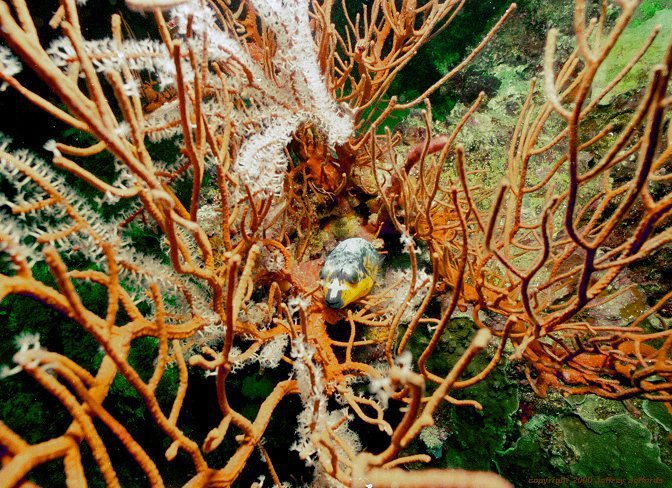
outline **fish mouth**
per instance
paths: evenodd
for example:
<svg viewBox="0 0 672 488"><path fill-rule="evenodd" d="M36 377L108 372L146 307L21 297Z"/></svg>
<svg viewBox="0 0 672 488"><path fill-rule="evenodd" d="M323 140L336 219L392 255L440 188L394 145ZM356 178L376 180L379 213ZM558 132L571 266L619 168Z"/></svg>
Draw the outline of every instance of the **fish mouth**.
<svg viewBox="0 0 672 488"><path fill-rule="evenodd" d="M325 295L325 304L331 308L338 309L342 308L346 305L343 298L343 288L337 279L325 285L324 289Z"/></svg>
<svg viewBox="0 0 672 488"><path fill-rule="evenodd" d="M335 298L327 298L326 297L325 302L330 308L339 309L343 308L344 306L343 300L339 296Z"/></svg>

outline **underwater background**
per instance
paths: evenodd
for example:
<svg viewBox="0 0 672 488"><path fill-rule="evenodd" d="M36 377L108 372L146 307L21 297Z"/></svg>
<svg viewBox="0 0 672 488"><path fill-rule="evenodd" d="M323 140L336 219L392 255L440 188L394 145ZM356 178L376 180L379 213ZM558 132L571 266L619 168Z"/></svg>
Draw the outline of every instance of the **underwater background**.
<svg viewBox="0 0 672 488"><path fill-rule="evenodd" d="M615 402L592 395L567 395L551 390L542 398L533 391L520 364L504 359L484 381L454 397L477 400L484 408L480 410L444 405L438 412L435 425L424 430L404 454L429 454L433 460L422 467L456 468L497 472L516 486L672 486L672 416L662 403L636 398ZM567 49L573 9L573 1L521 0L507 25L466 69L431 96L435 130L450 129L481 91L487 94L483 105L461 132L461 141L486 178L498 178L497 162L504 160L519 107L524 103L531 78L540 74L547 29L553 25L561 31L559 50ZM509 1L468 1L453 23L422 50L397 77L389 91L398 95L401 102L414 99L450 68L455 66L505 12ZM13 338L26 332L39 333L41 343L49 350L61 352L89 370L96 370L103 356L96 341L76 324L48 307L36 307L32 299L11 295L0 302L0 364L10 364L16 349ZM595 124L626 117L653 63L664 54L672 25L672 0L644 0L595 83L605 86L622 59L631 56L656 24L664 25L662 34L635 70L604 99L592 117ZM50 396L21 373L0 380L0 420L32 444L60 435L72 419ZM617 299L589 310L591 321L625 326L669 291L672 280L672 248L668 245L622 274L616 286L632 286ZM103 405L138 438L164 439L145 448L158 463L168 486L182 486L189 478L189 460L183 452L169 464L163 456L170 443L151 419L139 394L118 374ZM44 143L51 138L79 144L86 142L78 131L61 127L10 90L0 93L0 130L16 144L45 157ZM303 408L299 399L291 395L276 411L265 434L265 448L275 460L279 477L296 487L309 482L303 462L290 447L296 417ZM244 367L229 379L232 406L251 420L278 380L289 374L287 364L268 371L254 365ZM181 417L181 428L192 439L204 439L219 413L212 378L191 369L189 390ZM80 11L88 38L104 37L109 31L109 15L120 12L128 30L140 38L159 34L144 15L128 11L122 1L90 1ZM429 363L441 375L462 355L471 341L474 326L467 313L452 319ZM125 449L106 429L100 429L123 487L145 486L142 472L131 462ZM149 337L133 341L128 363L148 381L159 342ZM417 109L395 112L385 124L412 144L424 123ZM61 461L52 461L32 471L30 479L45 487L66 486ZM379 236L385 242L387 271L408 268L409 262L396 237ZM157 400L167 410L178 386L178 369L168 367L157 388ZM94 286L79 283L77 290L89 309L104 316L107 295ZM353 230L352 217L344 214L332 222L321 242L351 237ZM127 229L137 247L154 253L158 236L139 225ZM234 486L251 486L265 469L263 460L253 455ZM82 445L83 464L91 486L105 486L89 451ZM355 427L367 448L376 451L384 447L375 445L376 429L361 422ZM234 452L234 446L225 445L206 456L210 465L222 465ZM45 24L53 13L45 2L33 2L35 22ZM408 346L414 357L424 349L431 335L416 334ZM466 372L481 372L496 349L491 345L486 354L475 359ZM155 143L153 150L166 159L173 157L174 147L170 142ZM44 284L55 284L45 264L37 264L33 272ZM83 197L93 200L92 191L72 178L72 183ZM672 320L672 305L659 310L667 328ZM113 169L109 156L101 152L95 164ZM26 85L44 91L29 73ZM349 8L356 9L362 2L348 0ZM118 212L120 208L102 207L102 212Z"/></svg>

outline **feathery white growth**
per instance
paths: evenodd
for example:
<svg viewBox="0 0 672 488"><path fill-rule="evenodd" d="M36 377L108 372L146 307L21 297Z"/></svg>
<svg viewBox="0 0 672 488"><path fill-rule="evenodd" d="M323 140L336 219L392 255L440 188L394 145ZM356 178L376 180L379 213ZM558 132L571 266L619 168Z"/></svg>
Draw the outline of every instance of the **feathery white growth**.
<svg viewBox="0 0 672 488"><path fill-rule="evenodd" d="M0 212L0 255L3 253L10 256L14 261L21 262L25 262L28 267L32 267L37 262L42 260L42 256L36 251L36 242L29 245L23 243L19 236L27 235L27 230L22 227L19 223L15 222L14 217ZM1 200L5 197L0 198L0 207L4 202Z"/></svg>
<svg viewBox="0 0 672 488"><path fill-rule="evenodd" d="M5 46L0 46L0 73L7 77L12 77L19 73L22 69L22 65L18 59L13 55L10 49ZM4 81L0 86L0 91L4 91L8 85Z"/></svg>
<svg viewBox="0 0 672 488"><path fill-rule="evenodd" d="M3 75L8 76L13 76L19 73L22 69L22 65L18 59L14 56L12 52L8 47L4 46L0 46L0 71Z"/></svg>
<svg viewBox="0 0 672 488"><path fill-rule="evenodd" d="M61 157L61 154L62 155L60 151L57 147L56 141L52 139L50 139L44 144L43 148L48 151L52 153L54 157Z"/></svg>
<svg viewBox="0 0 672 488"><path fill-rule="evenodd" d="M180 124L178 101L174 100L165 103L145 117L145 129L151 142L156 142L174 137L182 133L182 128ZM213 110L206 110L207 102L202 107L203 112L210 122L214 122L218 119L212 116ZM217 131L218 127L213 124L212 127L213 132Z"/></svg>
<svg viewBox="0 0 672 488"><path fill-rule="evenodd" d="M188 19L192 19L193 39L189 42L200 43L206 38L209 59L220 63L228 74L231 85L247 100L252 101L246 115L251 116L247 124L236 124L241 127L250 127L245 135L233 168L252 192L267 195L281 195L288 162L285 155L285 149L295 131L304 123L311 122L324 133L330 145L345 143L353 131L353 118L350 112L337 104L330 93L319 65L310 27L309 2L301 0L270 1L266 0L253 0L252 4L262 23L274 32L277 49L272 62L275 69L273 80L266 75L261 65L254 60L239 40L218 28L215 15L209 7L195 0L172 9L171 14L177 32L184 36L187 29Z"/></svg>
<svg viewBox="0 0 672 488"><path fill-rule="evenodd" d="M177 273L169 264L138 252L130 240L119 234L116 222L107 222L54 171L51 166L27 151L20 150L11 152L7 150L8 142L3 140L0 144L0 176L17 190L17 195L10 201L3 197L2 202L13 208L22 205L44 201L49 196L46 190L60 194L63 203L48 205L18 217L26 222L20 226L5 223L0 230L1 234L4 230L13 237L13 241L5 239L4 250L8 254L21 253L29 263L41 260L40 251L44 245L51 245L64 254L77 253L93 263L105 263L101 242L112 243L115 249L122 285L134 299L150 302L146 292L150 284L156 284L167 297L174 297L182 307L203 318L206 324L216 324L222 321L210 306L210 298L205 290L189 279ZM69 212L76 212L89 226L73 229L73 220ZM118 177L122 189L131 183L133 176L127 170ZM34 239L70 230L74 230L55 239L50 239L39 245ZM185 242L193 245L193 236L183 232ZM115 195L103 195L104 201L114 201ZM160 192L151 195L158 200L166 197ZM186 301L184 295L190 296L192 307Z"/></svg>
<svg viewBox="0 0 672 488"><path fill-rule="evenodd" d="M290 313L293 315L301 309L302 310L307 311L311 303L311 299L310 296L304 298L297 296L289 299L287 303Z"/></svg>
<svg viewBox="0 0 672 488"><path fill-rule="evenodd" d="M127 167L118 160L115 159L114 164L115 172L114 170L115 178L111 185L118 189L127 190L134 185L135 181L135 177Z"/></svg>
<svg viewBox="0 0 672 488"><path fill-rule="evenodd" d="M325 393L325 386L323 372L321 368L314 359L316 351L312 345L308 344L303 336L299 335L292 342L291 356L294 360L293 367L295 379L299 388L300 396L304 408L297 418L297 429L298 439L290 448L298 452L300 457L308 467L313 467L315 471L315 484L321 486L331 486L323 482L327 479L321 471L321 465L318 461L318 444L316 440L328 430L335 433L355 452L361 451L361 443L358 437L349 427L349 422L354 418L349 412L347 407L331 411L328 410L328 398ZM335 425L340 426L334 430ZM346 453L340 452L344 457Z"/></svg>
<svg viewBox="0 0 672 488"><path fill-rule="evenodd" d="M379 306L380 310L391 309L396 309L400 303L404 304L405 309L400 318L400 323L405 324L409 323L417 311L429 290L432 277L424 270L420 269L416 274L416 280L412 298L407 300L411 285L412 272L409 268L390 271L385 278L385 286L390 286L397 283L400 283L394 290L394 294L388 299L381 302Z"/></svg>
<svg viewBox="0 0 672 488"><path fill-rule="evenodd" d="M39 334L26 333L22 333L15 338L15 343L19 350L13 355L13 360L16 365L13 369L5 366L0 370L0 380L18 373L24 369L31 369L39 366L39 360L34 353L42 349L40 342L40 338Z"/></svg>
<svg viewBox="0 0 672 488"><path fill-rule="evenodd" d="M371 379L369 387L369 391L375 395L383 409L387 409L389 401L389 399L393 393L393 390L391 384L391 379L387 376L384 377Z"/></svg>
<svg viewBox="0 0 672 488"><path fill-rule="evenodd" d="M101 207L104 205L113 205L119 202L121 198L109 191L107 191L101 195L95 198L94 200L97 205Z"/></svg>
<svg viewBox="0 0 672 488"><path fill-rule="evenodd" d="M300 457L308 467L317 465L317 449L312 441L313 435L318 434L328 428L326 423L327 417L327 407L328 399L324 392L324 386L321 368L312 360L315 353L314 347L306 343L305 339L299 335L292 342L291 356L294 360L293 366L295 379L299 388L301 401L305 409L297 417L298 424L297 428L298 440L289 448L298 452Z"/></svg>
<svg viewBox="0 0 672 488"><path fill-rule="evenodd" d="M132 78L123 84L122 87L124 94L130 97L139 96L139 90L138 83L136 79Z"/></svg>
<svg viewBox="0 0 672 488"><path fill-rule="evenodd" d="M95 70L102 73L115 72L121 72L123 62L133 71L150 71L157 74L161 84L166 86L174 84L175 78L175 68L172 58L164 44L158 41L148 39L134 40L124 40L119 47L114 39L108 38L94 40L84 40L84 49L90 57ZM74 48L70 40L66 37L60 37L53 41L46 51L54 64L63 69L78 59ZM189 63L185 62L183 68L187 73L191 72Z"/></svg>
<svg viewBox="0 0 672 488"><path fill-rule="evenodd" d="M384 372L385 374L379 378L374 378L370 380L369 391L375 395L383 409L387 409L390 397L394 394L394 390L392 386L392 381L389 375L389 370ZM407 373L411 371L412 365L412 354L407 350L395 358L395 364L401 369L403 373Z"/></svg>
<svg viewBox="0 0 672 488"><path fill-rule="evenodd" d="M239 152L235 165L236 171L244 182L249 185L252 192L256 193L280 195L288 163L284 150L291 140L291 135L298 127L298 117L291 115L279 119L277 123L267 127L260 133L251 137L244 142Z"/></svg>
<svg viewBox="0 0 672 488"><path fill-rule="evenodd" d="M229 353L229 363L231 368L231 372L234 373L239 370L256 360L256 355L251 355L245 358L241 358L242 351L237 347L233 346ZM207 372L205 376L208 376Z"/></svg>
<svg viewBox="0 0 672 488"><path fill-rule="evenodd" d="M125 138L129 138L131 129L129 124L125 121L121 121L118 125L114 130L114 133L118 136Z"/></svg>
<svg viewBox="0 0 672 488"><path fill-rule="evenodd" d="M301 104L327 136L330 144L345 143L353 130L353 120L336 103L329 92L323 75L320 70L310 27L309 2L302 0L252 0L255 10L262 20L275 34L278 47L276 57L282 56L285 69L280 71L279 76L288 84L292 83Z"/></svg>
<svg viewBox="0 0 672 488"><path fill-rule="evenodd" d="M343 408L329 412L329 416L328 423L331 425L337 425L345 416L346 420L341 423L338 428L334 431L349 448L354 452L362 452L362 444L358 434L350 428L350 422L354 419L354 415L350 412L348 408Z"/></svg>
<svg viewBox="0 0 672 488"><path fill-rule="evenodd" d="M403 247L403 252L409 254L413 248L415 254L420 254L421 250L417 246L412 236L406 232L405 228L400 237L400 242Z"/></svg>
<svg viewBox="0 0 672 488"><path fill-rule="evenodd" d="M285 350L289 342L289 336L286 334L280 334L264 345L258 354L258 359L259 363L262 368L271 369L275 368L279 365Z"/></svg>
<svg viewBox="0 0 672 488"><path fill-rule="evenodd" d="M400 355L395 358L395 363L405 372L411 371L412 363L412 353L408 350L404 350Z"/></svg>
<svg viewBox="0 0 672 488"><path fill-rule="evenodd" d="M40 349L40 336L37 332L36 334L26 332L19 335L15 338L15 346L20 349L16 353L27 351L31 349Z"/></svg>
<svg viewBox="0 0 672 488"><path fill-rule="evenodd" d="M211 236L217 234L221 231L222 222L223 222L221 209L220 205L205 204L200 206L197 212L197 220L200 227L207 235Z"/></svg>

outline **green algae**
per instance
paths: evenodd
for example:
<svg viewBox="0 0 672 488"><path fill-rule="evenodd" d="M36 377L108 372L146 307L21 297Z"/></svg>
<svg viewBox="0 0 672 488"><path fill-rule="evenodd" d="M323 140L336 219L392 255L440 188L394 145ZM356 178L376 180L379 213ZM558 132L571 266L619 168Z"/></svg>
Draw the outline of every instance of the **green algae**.
<svg viewBox="0 0 672 488"><path fill-rule="evenodd" d="M593 395L574 395L567 398L567 401L570 405L574 405L574 412L583 419L589 421L605 420L616 415L626 414L627 410L622 402L605 400Z"/></svg>
<svg viewBox="0 0 672 488"><path fill-rule="evenodd" d="M431 467L496 470L516 486L529 486L541 483L570 487L601 486L608 484L647 486L663 486L663 482L672 478L670 451L665 442L665 428L672 428L672 418L661 403L643 402L642 407L647 416L635 420L623 402L607 400L591 395L564 396L554 392L543 398L536 397L528 386L518 383L522 376L512 363L504 361L485 381L463 391L451 392L456 398L476 400L483 406L482 412L468 407L445 406L439 412L435 426L427 429L411 449L412 453L423 452L432 455ZM464 351L472 337L472 322L465 318L451 320L438 345L434 355L427 364L429 369L441 375L446 373ZM468 377L486 364L493 351L491 347L476 358L462 378ZM415 357L428 341L428 333L424 339L413 338L411 348ZM524 419L526 412L532 412L528 420Z"/></svg>
<svg viewBox="0 0 672 488"><path fill-rule="evenodd" d="M434 425L426 428L419 435L420 440L424 443L428 454L437 459L441 458L443 454L443 450L444 442L448 435L448 431Z"/></svg>
<svg viewBox="0 0 672 488"><path fill-rule="evenodd" d="M483 411L468 407L450 407L444 420L448 420L449 433L444 445L445 453L441 460L441 467L487 470L494 470L493 460L498 452L504 449L517 430L517 421L515 417L519 404L517 385L509 376L505 368L498 368L482 382L462 392L454 392L455 397L463 399L474 399L482 405ZM471 366L480 370L484 367L488 357L480 356Z"/></svg>
<svg viewBox="0 0 672 488"><path fill-rule="evenodd" d="M601 104L606 105L610 103L618 96L625 93L640 91L642 86L646 86L653 65L660 62L663 58L669 41L669 31L665 29L672 24L672 0L644 0L637 10L631 22L617 42L597 73L593 85L593 89L596 94L611 82L628 62L640 49L644 41L657 26L663 27L651 46L636 66L625 76L621 82L602 99Z"/></svg>
<svg viewBox="0 0 672 488"><path fill-rule="evenodd" d="M570 474L568 465L575 461L575 454L569 449L564 441L564 434L557 424L554 417L542 414L533 416L521 429L520 436L508 449L499 452L496 461L498 471L517 486L525 486L529 484L532 478L543 479L560 479Z"/></svg>
<svg viewBox="0 0 672 488"><path fill-rule="evenodd" d="M496 469L492 461L498 451L503 449L517 429L515 414L519 409L518 386L505 363L495 369L486 379L467 389L450 392L455 398L476 400L484 409L478 410L472 407L458 407L447 405L439 409L435 428L424 431L420 438L422 443L416 442L413 452L425 452L436 458L433 465L440 467L487 470ZM445 375L464 352L470 343L476 328L471 320L464 318L450 320L434 352L426 364L428 369L439 376ZM462 376L464 380L484 369L494 353L494 347L490 347L475 357ZM410 349L414 357L418 357L429 339L429 334L415 334L411 340Z"/></svg>
<svg viewBox="0 0 672 488"><path fill-rule="evenodd" d="M361 227L360 219L355 214L349 214L331 221L329 230L338 241L353 237L356 237L356 233Z"/></svg>
<svg viewBox="0 0 672 488"><path fill-rule="evenodd" d="M536 477L601 476L617 476L630 477L661 472L670 473L660 459L666 459L654 445L654 435L646 433L641 423L631 418L627 421L622 403L603 401L590 396L563 406L564 399L558 395L530 400L531 409L537 414L524 424L519 422L516 414L528 389L518 386L509 364L505 364L483 383L455 396L478 400L484 407L483 412L463 407L443 406L439 418L439 425L425 430L420 437L423 444L418 448L430 454L443 466L483 469L498 469L518 486L530 484L530 466L534 467ZM494 180L502 177L502 165L506 158L507 128L515 125L514 105L519 107L529 86L530 65L500 64L491 68L491 73L498 81L498 86L484 103L483 113L477 113L461 136L461 141L468 148L470 161L487 169L482 175ZM452 321L439 346L441 352L431 359L431 371L445 373L469 344L474 327L468 320ZM53 424L43 417L46 407L39 405L32 392L21 392L19 397L14 395L13 385L19 378L8 378L3 385L7 397L13 401L3 405L45 427L44 438L52 436ZM659 14L657 9L670 6L670 2L644 1L628 32L637 32L641 37L632 36L632 44L624 47L626 57L661 19L671 26L669 17ZM127 418L137 419L137 430L149 420L135 392L119 377L115 382L109 403L129 414ZM82 334L68 336L69 326L61 321L63 347L77 356L77 349L93 364L96 360L90 354L97 344L81 340ZM146 377L153 369L151 358L155 357L155 343L141 341L134 344L133 354L144 355L133 366ZM657 424L669 432L672 427L672 421L660 403L645 401L642 410ZM260 399L267 386L263 379L244 377L242 388L243 396ZM516 48L510 52L499 51L480 66L487 66L491 60L526 56L523 45L509 34L508 44ZM567 13L549 2L531 1L521 5L521 9L540 8L539 12L558 17ZM637 458L641 453L644 458L632 470L612 471L608 460ZM176 370L169 369L158 389L174 391L176 384ZM276 430L267 432L267 436L280 445L284 433L293 428L288 421ZM483 367L488 358L485 353L472 364L465 377ZM450 115L456 119L464 112L469 102L463 101ZM627 79L618 87L619 93L627 93L632 89ZM443 69L458 58L451 54L441 61ZM284 422L297 416L279 414L274 422ZM628 449L612 450L611 444L628 443ZM445 110L455 102L451 100L435 106ZM167 397L159 400L166 412L170 407ZM471 71L473 77L484 75L480 67ZM400 254L397 259L407 266L408 256ZM623 59L614 59L612 71L623 63ZM625 316L636 315L640 308L625 311ZM333 233L342 232L342 238L351 236L339 228L334 228ZM543 42L543 35L534 35L534 42ZM539 33L546 30L540 19ZM641 74L632 76L649 76L645 68ZM55 320L50 316L44 319L51 324ZM602 445L607 445L611 448L602 453ZM578 467L571 470L570 465L576 462ZM314 246L322 249L322 240ZM143 235L148 241L156 237ZM670 281L653 279L662 284ZM141 248L152 248L149 242ZM614 115L610 110L604 116ZM575 407L576 414L568 411Z"/></svg>
<svg viewBox="0 0 672 488"><path fill-rule="evenodd" d="M496 463L500 472L517 486L545 483L553 483L567 487L600 486L615 484L629 486L660 486L666 480L672 479L672 471L665 447L656 428L650 425L644 420L636 420L625 408L623 403L599 398L592 395L568 397L566 403L573 412L558 415L535 414L520 430L520 435L508 449L499 453ZM649 402L657 414L662 405ZM528 466L535 466L531 471Z"/></svg>
<svg viewBox="0 0 672 488"><path fill-rule="evenodd" d="M672 469L661 462L660 455L660 448L652 442L651 432L628 414L619 414L604 420L588 420L578 416L567 416L557 420L567 444L577 456L577 461L571 465L571 471L574 476L599 478L610 477L628 480L643 476L672 480Z"/></svg>
<svg viewBox="0 0 672 488"><path fill-rule="evenodd" d="M663 403L659 402L654 402L647 400L645 400L642 405L644 413L658 424L667 432L672 432L672 416Z"/></svg>

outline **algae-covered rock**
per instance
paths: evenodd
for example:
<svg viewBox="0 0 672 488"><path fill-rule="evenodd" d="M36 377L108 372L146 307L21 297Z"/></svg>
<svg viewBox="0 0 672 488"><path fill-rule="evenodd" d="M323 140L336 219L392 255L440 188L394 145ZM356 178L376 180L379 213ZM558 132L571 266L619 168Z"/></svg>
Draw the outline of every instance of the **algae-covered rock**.
<svg viewBox="0 0 672 488"><path fill-rule="evenodd" d="M444 442L448 436L448 432L446 429L438 427L434 425L426 428L421 432L419 438L425 445L428 453L437 459L442 457L443 451L443 446Z"/></svg>
<svg viewBox="0 0 672 488"><path fill-rule="evenodd" d="M666 432L672 432L672 414L667 409L663 403L659 402L653 402L645 399L642 406L645 413L648 417L652 419L663 428Z"/></svg>
<svg viewBox="0 0 672 488"><path fill-rule="evenodd" d="M604 420L587 420L577 415L560 418L558 424L563 432L565 441L575 454L578 460L570 466L572 474L581 477L592 477L594 486L600 485L603 479L608 478L633 483L635 479L642 477L672 481L672 469L661 462L659 447L652 443L651 432L628 414L619 414Z"/></svg>
<svg viewBox="0 0 672 488"><path fill-rule="evenodd" d="M521 430L521 435L509 449L499 453L496 462L499 472L517 486L548 484L570 487L587 487L611 485L628 486L665 486L672 478L672 469L661 460L661 450L652 440L652 434L647 428L627 413L612 415L603 420L591 420L589 416L602 416L607 403L618 410L618 403L590 397L582 410L586 417L579 413L554 418L546 415L535 415Z"/></svg>
<svg viewBox="0 0 672 488"><path fill-rule="evenodd" d="M610 103L619 95L640 90L642 86L646 86L652 66L659 62L663 59L669 40L669 27L672 23L672 0L644 0L637 10L631 22L619 39L610 53L598 71L593 84L593 89L596 94L614 79L628 62L637 54L647 37L657 28L661 28L660 32L640 61L623 79L620 83L603 98L600 103L606 105Z"/></svg>
<svg viewBox="0 0 672 488"><path fill-rule="evenodd" d="M519 407L517 382L512 378L509 370L504 362L484 380L472 387L450 393L458 399L468 399L477 401L484 409L478 410L472 407L446 405L439 410L434 430L428 430L421 436L422 444L416 447L416 451L427 453L438 459L432 465L443 467L486 470L495 470L493 460L496 453L505 447L513 434L517 433L516 416ZM474 323L465 318L451 319L434 352L427 362L427 369L440 376L446 375L468 346L476 329ZM461 378L466 379L483 370L492 357L493 349L489 348L477 355ZM423 336L416 334L412 340L411 349L414 357L418 357L429 339L429 333Z"/></svg>
<svg viewBox="0 0 672 488"><path fill-rule="evenodd" d="M535 479L561 479L570 475L569 464L575 461L575 454L568 447L564 440L564 434L557 423L554 417L541 414L531 418L521 429L520 436L512 446L498 453L496 463L499 472L517 486L524 486L533 484Z"/></svg>
<svg viewBox="0 0 672 488"><path fill-rule="evenodd" d="M588 421L605 420L615 415L626 414L627 410L622 402L606 400L593 395L574 395L567 399L568 403L575 406L575 413L579 415L584 420Z"/></svg>

